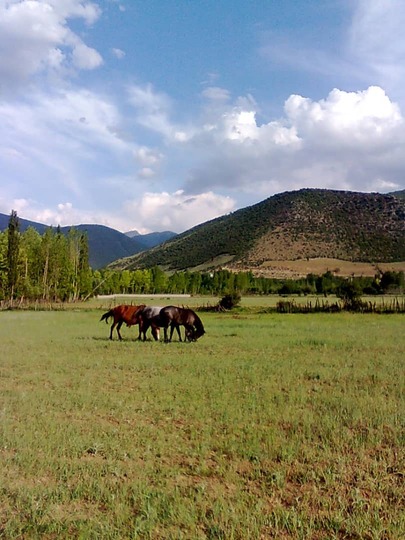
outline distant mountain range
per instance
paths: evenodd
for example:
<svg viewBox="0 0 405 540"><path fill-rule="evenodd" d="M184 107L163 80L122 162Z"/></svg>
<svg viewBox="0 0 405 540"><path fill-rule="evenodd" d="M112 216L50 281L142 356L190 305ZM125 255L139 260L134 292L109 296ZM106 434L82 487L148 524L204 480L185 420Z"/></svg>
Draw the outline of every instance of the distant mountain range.
<svg viewBox="0 0 405 540"><path fill-rule="evenodd" d="M293 260L315 258L331 258L349 261L378 262L405 261L405 190L390 194L364 193L317 189L304 189L275 195L259 203L194 227L158 246L110 264L112 268L123 269L146 268L158 265L169 271L186 269L201 270L223 266L233 269L259 269L270 260Z"/></svg>
<svg viewBox="0 0 405 540"><path fill-rule="evenodd" d="M366 193L317 189L304 189L275 195L257 204L201 224L178 235L169 231L141 235L135 230L125 234L101 225L83 224L73 228L87 232L89 247L89 262L94 270L108 266L117 269L149 268L158 265L165 270L203 270L225 266L232 269L250 269L259 270L272 260L292 260L319 258L334 258L348 261L383 262L405 261L405 190L388 194ZM19 218L21 232L30 226L42 234L49 226ZM0 214L0 230L6 230L10 215ZM66 234L71 227L62 227L61 231Z"/></svg>
<svg viewBox="0 0 405 540"><path fill-rule="evenodd" d="M132 237L108 227L100 225L88 224L74 225L75 230L86 231L89 245L89 263L93 269L103 268L115 260L130 256L141 251L149 249L177 235L169 231L148 233L144 235L138 234ZM19 216L20 228L21 233L29 227L32 227L42 235L49 226L24 219ZM10 216L0 213L0 231L7 228ZM66 234L71 227L61 227L61 233Z"/></svg>

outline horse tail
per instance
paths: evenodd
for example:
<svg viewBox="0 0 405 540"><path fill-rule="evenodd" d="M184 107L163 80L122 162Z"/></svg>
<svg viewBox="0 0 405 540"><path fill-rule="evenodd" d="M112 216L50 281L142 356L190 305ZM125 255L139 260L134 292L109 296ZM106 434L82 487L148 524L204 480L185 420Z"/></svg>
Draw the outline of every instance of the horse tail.
<svg viewBox="0 0 405 540"><path fill-rule="evenodd" d="M104 320L106 321L106 324L108 324L108 320L109 318L114 316L113 310L112 309L102 315L100 319L100 323L103 319Z"/></svg>

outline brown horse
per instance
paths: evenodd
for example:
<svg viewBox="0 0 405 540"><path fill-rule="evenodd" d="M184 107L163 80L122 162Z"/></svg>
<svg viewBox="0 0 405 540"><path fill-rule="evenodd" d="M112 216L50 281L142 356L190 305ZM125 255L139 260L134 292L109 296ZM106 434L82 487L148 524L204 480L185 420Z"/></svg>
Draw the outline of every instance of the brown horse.
<svg viewBox="0 0 405 540"><path fill-rule="evenodd" d="M195 341L205 333L205 330L202 321L194 311L188 308L182 308L174 306L167 306L162 308L159 314L159 326L164 327L164 338L165 342L171 341L175 327L179 334L179 339L181 342L181 338L179 330L179 326L185 326L185 340ZM168 340L167 331L169 325L171 329L169 338Z"/></svg>
<svg viewBox="0 0 405 540"><path fill-rule="evenodd" d="M146 306L143 304L138 306L128 305L120 305L115 307L104 313L100 319L100 321L105 320L108 325L108 319L112 317L113 319L113 323L111 327L109 340L113 340L113 330L116 326L117 333L120 341L122 337L120 333L120 329L123 323L125 323L129 326L134 325L139 323L135 319L136 313Z"/></svg>

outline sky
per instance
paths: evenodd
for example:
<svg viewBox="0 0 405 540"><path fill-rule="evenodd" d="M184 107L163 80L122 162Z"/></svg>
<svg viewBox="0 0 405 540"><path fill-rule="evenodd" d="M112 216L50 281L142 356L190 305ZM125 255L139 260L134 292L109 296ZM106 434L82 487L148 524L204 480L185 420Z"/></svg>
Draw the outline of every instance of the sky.
<svg viewBox="0 0 405 540"><path fill-rule="evenodd" d="M101 224L123 232L183 231L208 220L257 203L277 193L309 187L383 193L405 189L405 1L393 0L0 0L0 212L7 214L16 209L19 217L51 225Z"/></svg>

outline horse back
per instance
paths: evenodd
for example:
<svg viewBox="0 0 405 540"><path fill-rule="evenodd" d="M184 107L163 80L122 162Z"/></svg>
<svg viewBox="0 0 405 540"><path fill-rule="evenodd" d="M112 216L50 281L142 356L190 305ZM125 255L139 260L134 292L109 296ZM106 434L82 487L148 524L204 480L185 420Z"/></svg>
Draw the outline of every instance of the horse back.
<svg viewBox="0 0 405 540"><path fill-rule="evenodd" d="M128 324L138 324L134 321L137 313L146 306L143 304L140 305L119 305L114 308L114 315L117 320L122 320Z"/></svg>

